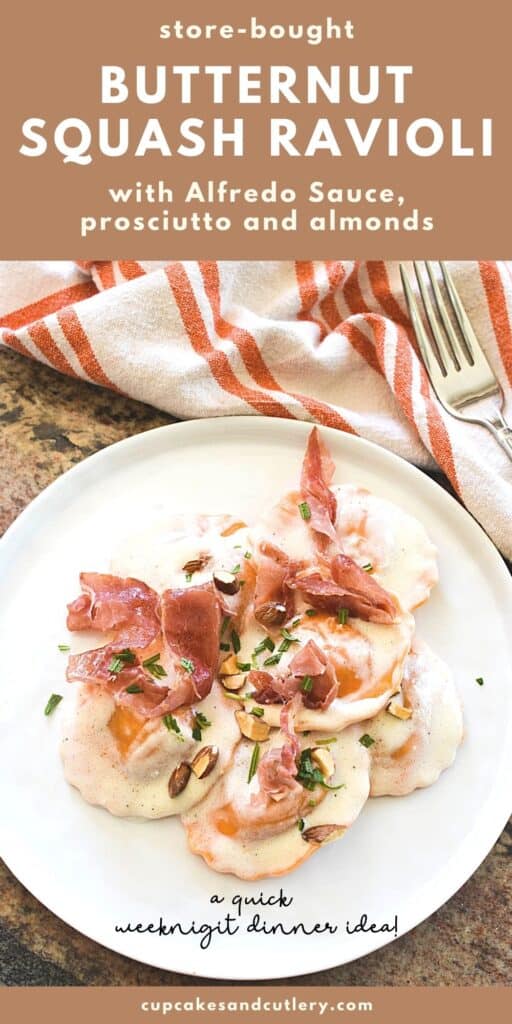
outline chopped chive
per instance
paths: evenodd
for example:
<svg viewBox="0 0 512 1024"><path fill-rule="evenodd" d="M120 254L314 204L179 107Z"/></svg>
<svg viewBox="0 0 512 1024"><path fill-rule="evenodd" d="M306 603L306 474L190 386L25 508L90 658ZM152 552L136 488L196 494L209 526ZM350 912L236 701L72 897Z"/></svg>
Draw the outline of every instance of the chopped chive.
<svg viewBox="0 0 512 1024"><path fill-rule="evenodd" d="M303 820L302 818L298 820L297 825L299 832L302 832L304 829L305 825L304 818Z"/></svg>
<svg viewBox="0 0 512 1024"><path fill-rule="evenodd" d="M58 650L62 652L69 652L71 648L68 644L58 644Z"/></svg>
<svg viewBox="0 0 512 1024"><path fill-rule="evenodd" d="M373 567L372 563L366 563L366 564L362 566L363 571L367 572L371 572L373 571Z"/></svg>
<svg viewBox="0 0 512 1024"><path fill-rule="evenodd" d="M177 721L172 714L168 714L162 717L163 722L168 731L171 731L175 733L180 742L184 742L184 737L182 736L180 727Z"/></svg>
<svg viewBox="0 0 512 1024"><path fill-rule="evenodd" d="M280 652L271 656L264 660L263 664L265 667L277 665L279 662L281 657Z"/></svg>
<svg viewBox="0 0 512 1024"><path fill-rule="evenodd" d="M191 572L187 572L185 576L185 581L188 583L192 581L192 576L193 574Z"/></svg>
<svg viewBox="0 0 512 1024"><path fill-rule="evenodd" d="M328 745L334 742L336 742L336 736L332 736L324 739L319 739L316 741L318 746L319 745Z"/></svg>
<svg viewBox="0 0 512 1024"><path fill-rule="evenodd" d="M160 653L158 653L142 662L143 667L156 679L167 677L167 673L164 668L160 663Z"/></svg>
<svg viewBox="0 0 512 1024"><path fill-rule="evenodd" d="M203 713L199 712L194 712L194 725L192 731L192 735L193 739L199 742L202 740L202 730L212 725L211 723Z"/></svg>
<svg viewBox="0 0 512 1024"><path fill-rule="evenodd" d="M249 551L245 551L244 556L244 557L246 560L250 560L252 557L252 553Z"/></svg>
<svg viewBox="0 0 512 1024"><path fill-rule="evenodd" d="M316 801L314 800L309 800L308 802L308 806L313 808L314 807L316 806Z"/></svg>
<svg viewBox="0 0 512 1024"><path fill-rule="evenodd" d="M49 698L45 707L44 711L45 717L51 714L61 701L64 698L59 694L53 693Z"/></svg>
<svg viewBox="0 0 512 1024"><path fill-rule="evenodd" d="M231 571L233 575L234 575L240 572L241 568L240 562L239 564L238 562L237 564Z"/></svg>
<svg viewBox="0 0 512 1024"><path fill-rule="evenodd" d="M251 669L251 664L246 662L241 662L237 661L237 668L242 672L249 672Z"/></svg>
<svg viewBox="0 0 512 1024"><path fill-rule="evenodd" d="M292 635L287 629L283 628L280 632L283 639L277 651L282 654L288 651L292 643L300 643L300 640Z"/></svg>
<svg viewBox="0 0 512 1024"><path fill-rule="evenodd" d="M306 610L305 614L309 617L313 617L317 615L317 610L313 608L310 608Z"/></svg>
<svg viewBox="0 0 512 1024"><path fill-rule="evenodd" d="M136 657L133 651L127 648L114 655L109 665L108 670L110 673L119 674L126 664L134 664L136 661Z"/></svg>
<svg viewBox="0 0 512 1024"><path fill-rule="evenodd" d="M483 677L477 677L476 679L476 683L480 686L482 686L484 685L484 681Z"/></svg>
<svg viewBox="0 0 512 1024"><path fill-rule="evenodd" d="M135 694L144 693L143 688L138 685L139 684L134 683L125 688L125 692L131 694Z"/></svg>
<svg viewBox="0 0 512 1024"><path fill-rule="evenodd" d="M275 644L273 640L267 635L255 648L253 654L258 655L262 653L266 650L273 652L275 648Z"/></svg>
<svg viewBox="0 0 512 1024"><path fill-rule="evenodd" d="M263 717L264 713L264 709L260 707L256 707L252 709L250 713L255 717L259 718Z"/></svg>
<svg viewBox="0 0 512 1024"><path fill-rule="evenodd" d="M333 790L343 788L344 784L336 786L331 786L327 784L321 771L314 763L312 759L312 748L305 748L301 753L298 766L297 779L306 790L313 791L318 784L324 789Z"/></svg>
<svg viewBox="0 0 512 1024"><path fill-rule="evenodd" d="M230 621L230 616L228 615L223 618L221 626L221 631L220 635L222 636L224 633Z"/></svg>
<svg viewBox="0 0 512 1024"><path fill-rule="evenodd" d="M307 693L311 692L313 685L313 681L311 675L305 675L302 680L301 687L302 692Z"/></svg>
<svg viewBox="0 0 512 1024"><path fill-rule="evenodd" d="M301 617L299 616L293 620L291 625L294 629L297 625L299 625L301 621Z"/></svg>
<svg viewBox="0 0 512 1024"><path fill-rule="evenodd" d="M298 506L301 516L304 521L308 521L311 517L311 510L309 505L306 501L302 501Z"/></svg>
<svg viewBox="0 0 512 1024"><path fill-rule="evenodd" d="M232 630L231 635L231 641L234 652L236 654L240 653L241 646L240 639L238 633L234 630Z"/></svg>
<svg viewBox="0 0 512 1024"><path fill-rule="evenodd" d="M177 721L172 714L166 714L163 718L163 722L165 726L169 731L173 731L178 734L182 732Z"/></svg>
<svg viewBox="0 0 512 1024"><path fill-rule="evenodd" d="M129 664L134 664L136 660L135 654L130 648L125 648L117 655L124 663Z"/></svg>
<svg viewBox="0 0 512 1024"><path fill-rule="evenodd" d="M376 741L368 734L366 733L361 736L359 740L360 744L367 748L371 747Z"/></svg>
<svg viewBox="0 0 512 1024"><path fill-rule="evenodd" d="M191 675L194 671L195 667L193 662L189 659L184 657L180 661L180 665Z"/></svg>
<svg viewBox="0 0 512 1024"><path fill-rule="evenodd" d="M252 754L249 768L247 782L250 783L256 773L259 761L260 751L260 747L258 743L256 743L252 752Z"/></svg>
<svg viewBox="0 0 512 1024"><path fill-rule="evenodd" d="M347 608L340 608L337 615L338 623L344 625L348 622L349 612Z"/></svg>
<svg viewBox="0 0 512 1024"><path fill-rule="evenodd" d="M293 636L286 628L282 628L280 632L282 637L287 640L291 643L298 643L300 642L298 638Z"/></svg>
<svg viewBox="0 0 512 1024"><path fill-rule="evenodd" d="M201 727L202 728L207 728L212 724L202 712L195 712L195 718Z"/></svg>
<svg viewBox="0 0 512 1024"><path fill-rule="evenodd" d="M227 652L230 651L230 644L228 643L221 643L220 646L220 650L223 651Z"/></svg>

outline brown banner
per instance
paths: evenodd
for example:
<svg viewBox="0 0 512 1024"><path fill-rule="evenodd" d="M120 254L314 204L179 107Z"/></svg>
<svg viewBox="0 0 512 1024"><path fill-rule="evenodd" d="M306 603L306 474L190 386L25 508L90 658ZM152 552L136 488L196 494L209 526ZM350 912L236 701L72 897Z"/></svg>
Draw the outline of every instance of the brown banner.
<svg viewBox="0 0 512 1024"><path fill-rule="evenodd" d="M411 988L265 987L211 987L199 986L184 988L109 988L13 989L0 992L0 1007L4 1021L25 1024L46 1021L56 1024L90 1024L91 1019L100 1024L121 1020L126 1024L154 1024L168 1020L180 1020L192 1024L224 1022L228 1020L267 1021L311 1022L341 1020L370 1021L374 1024L401 1024L414 1019L415 1024L432 1024L433 1020L464 1020L465 1024L479 1024L484 1018L497 1022L510 1018L512 1000L508 988Z"/></svg>
<svg viewBox="0 0 512 1024"><path fill-rule="evenodd" d="M205 6L204 0L155 0L143 5L91 0L79 6L49 0L44 4L12 4L4 15L1 70L4 101L1 188L2 258L118 257L323 258L347 254L369 258L426 256L452 258L502 258L510 252L510 5L493 0L477 11L462 0L433 0L421 6L408 0L366 1L341 6L325 0L298 6L295 0L260 0L252 6L229 0Z"/></svg>

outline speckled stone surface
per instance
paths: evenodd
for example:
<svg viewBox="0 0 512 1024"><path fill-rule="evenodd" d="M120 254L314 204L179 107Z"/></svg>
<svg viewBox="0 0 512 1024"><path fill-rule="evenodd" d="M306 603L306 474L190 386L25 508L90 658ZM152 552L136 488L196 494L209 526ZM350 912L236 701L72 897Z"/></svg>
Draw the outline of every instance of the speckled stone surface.
<svg viewBox="0 0 512 1024"><path fill-rule="evenodd" d="M149 407L59 375L45 367L4 350L0 352L0 532L4 531L30 500L62 472L91 453L129 435L171 422L169 417ZM510 824L489 856L468 883L442 908L427 921L382 950L346 966L297 979L293 983L344 985L484 985L507 984L512 980L512 954L510 940L510 913L512 905L512 828ZM4 866L0 864L0 981L6 985L125 985L194 983L197 979L147 967L104 949L61 922L25 890ZM407 850L400 871L407 871Z"/></svg>

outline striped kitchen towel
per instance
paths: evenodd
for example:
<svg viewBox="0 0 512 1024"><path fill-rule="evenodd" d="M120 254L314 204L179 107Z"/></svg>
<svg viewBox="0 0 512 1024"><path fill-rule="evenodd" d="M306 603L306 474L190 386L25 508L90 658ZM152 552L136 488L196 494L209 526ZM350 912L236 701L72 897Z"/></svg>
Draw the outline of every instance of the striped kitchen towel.
<svg viewBox="0 0 512 1024"><path fill-rule="evenodd" d="M440 466L464 502L506 556L512 557L512 463L483 427L461 423L445 414L433 395L418 355L403 299L397 264L376 261L280 262L168 262L106 261L93 263L45 262L0 262L0 338L3 345L66 373L146 402L181 418L251 414L303 419L361 435L424 467ZM479 338L505 390L512 419L512 263L460 262L449 264Z"/></svg>

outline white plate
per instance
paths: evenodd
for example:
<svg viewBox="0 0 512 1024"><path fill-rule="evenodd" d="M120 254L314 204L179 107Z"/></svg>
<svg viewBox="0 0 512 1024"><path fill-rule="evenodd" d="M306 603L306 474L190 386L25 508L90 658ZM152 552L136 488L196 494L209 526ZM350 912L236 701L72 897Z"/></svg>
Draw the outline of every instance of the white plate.
<svg viewBox="0 0 512 1024"><path fill-rule="evenodd" d="M350 832L284 879L249 883L212 873L202 861L188 853L180 824L172 819L143 824L118 820L87 804L64 782L58 756L59 712L46 719L42 713L49 693L63 691L65 658L56 648L65 638L65 603L76 594L78 571L107 568L110 551L123 532L160 516L163 510L230 512L249 518L297 480L309 424L247 417L194 421L162 428L116 444L81 463L43 492L10 528L0 546L0 637L2 660L1 796L4 858L15 875L44 904L70 925L111 949L160 968L221 979L271 979L318 971L358 958L387 943L394 936L384 932L347 934L346 923L356 924L363 913L378 926L398 918L399 935L418 924L448 899L476 869L499 835L510 808L509 754L512 729L512 584L501 558L472 518L436 484L403 461L373 445L333 430L323 430L337 463L336 480L355 480L398 502L424 522L440 551L441 582L429 604L418 613L418 629L435 650L453 666L464 704L467 737L454 765L435 786L402 799L371 800ZM288 936L245 932L256 908L244 909L236 936L215 934L208 948L200 950L198 937L115 932L116 923L215 923L236 912L233 897L276 896L281 888L293 902L287 909L268 907L259 912L268 924L331 924L338 932ZM215 893L224 900L218 905L209 903Z"/></svg>

